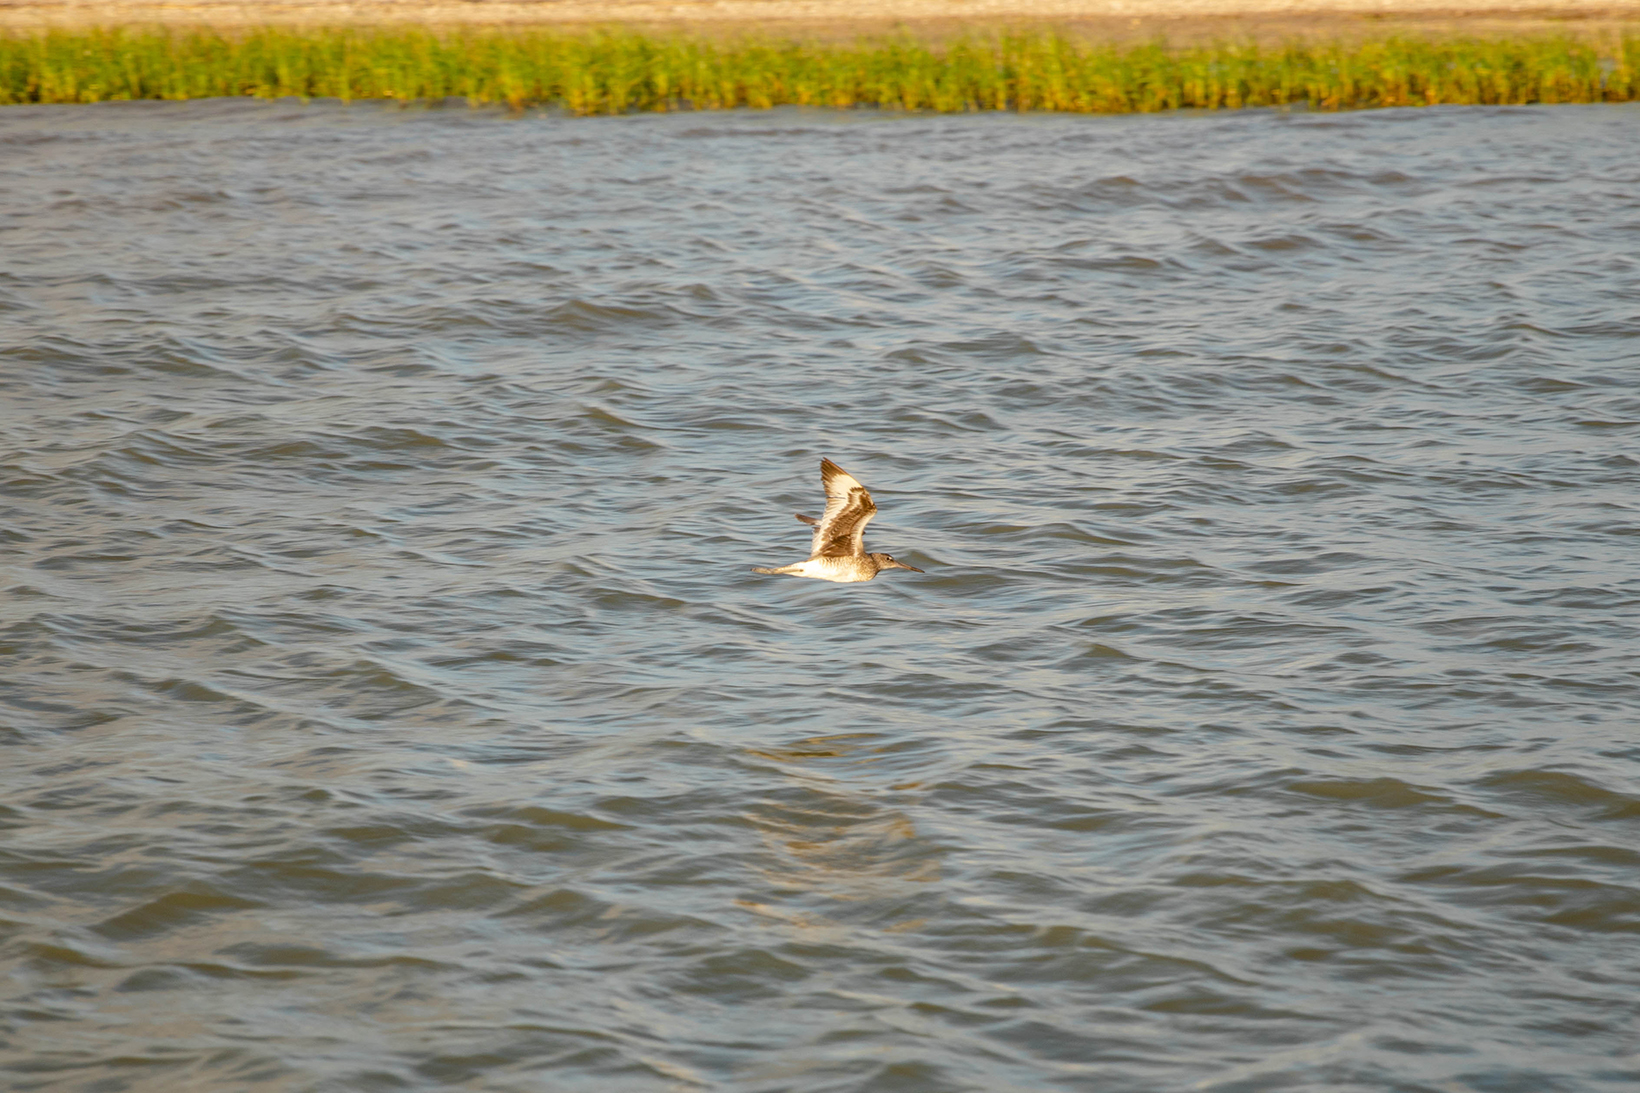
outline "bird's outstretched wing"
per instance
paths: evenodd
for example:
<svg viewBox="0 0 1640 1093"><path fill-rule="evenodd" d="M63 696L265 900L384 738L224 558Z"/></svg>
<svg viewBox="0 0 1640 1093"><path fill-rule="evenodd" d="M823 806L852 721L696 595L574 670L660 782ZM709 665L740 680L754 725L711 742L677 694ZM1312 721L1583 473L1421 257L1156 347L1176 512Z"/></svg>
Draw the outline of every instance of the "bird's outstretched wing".
<svg viewBox="0 0 1640 1093"><path fill-rule="evenodd" d="M877 510L867 490L859 482L827 458L821 461L821 476L827 499L825 511L815 526L811 544L811 557L856 557L863 554L863 534L865 526Z"/></svg>

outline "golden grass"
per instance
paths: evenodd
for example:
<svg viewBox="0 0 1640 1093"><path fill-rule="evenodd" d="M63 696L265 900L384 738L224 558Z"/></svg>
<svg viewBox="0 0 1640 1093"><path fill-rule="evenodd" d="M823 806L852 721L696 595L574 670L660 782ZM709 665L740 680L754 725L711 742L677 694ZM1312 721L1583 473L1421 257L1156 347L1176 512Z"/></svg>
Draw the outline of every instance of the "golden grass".
<svg viewBox="0 0 1640 1093"><path fill-rule="evenodd" d="M748 40L721 41L615 30L582 34L531 29L436 30L413 28L261 29L246 32L91 30L0 36L0 104L248 96L427 101L459 96L471 103L546 104L580 114L797 105L951 112L1000 109L1116 113L1295 105L1324 110L1438 104L1506 104L1632 101L1640 97L1640 37L1628 36L1598 43L1566 37L1500 38L1399 38L1354 42L1294 42L1274 48L1235 42L1172 49L1162 43L1112 46L1051 33L1000 34L933 45L902 37L835 44Z"/></svg>

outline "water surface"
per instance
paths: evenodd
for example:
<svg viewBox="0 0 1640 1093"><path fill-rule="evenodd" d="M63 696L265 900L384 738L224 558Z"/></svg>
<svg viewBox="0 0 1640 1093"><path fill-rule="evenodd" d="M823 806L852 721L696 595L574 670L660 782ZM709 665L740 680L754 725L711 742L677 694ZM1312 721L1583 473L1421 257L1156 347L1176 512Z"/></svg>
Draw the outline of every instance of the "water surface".
<svg viewBox="0 0 1640 1093"><path fill-rule="evenodd" d="M0 135L0 1076L15 1091L848 1091L1616 1091L1640 1083L1640 168L1633 106L1094 118L790 112L587 118L325 104L206 102L5 109ZM824 454L871 486L881 510L867 542L925 569L851 587L750 574L803 556Z"/></svg>

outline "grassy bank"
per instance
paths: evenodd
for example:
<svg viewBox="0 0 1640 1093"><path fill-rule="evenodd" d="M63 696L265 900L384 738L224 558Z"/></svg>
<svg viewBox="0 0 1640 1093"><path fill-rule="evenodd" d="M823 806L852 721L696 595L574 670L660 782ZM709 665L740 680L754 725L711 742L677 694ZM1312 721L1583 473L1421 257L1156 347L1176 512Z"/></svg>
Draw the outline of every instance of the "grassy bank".
<svg viewBox="0 0 1640 1093"><path fill-rule="evenodd" d="M441 32L414 28L259 30L243 33L90 31L0 37L0 103L58 103L235 96L421 100L463 97L473 103L550 104L581 114L655 110L803 105L945 111L1005 109L1116 113L1297 104L1324 110L1432 104L1503 104L1632 101L1640 97L1640 36L1598 44L1569 38L1485 39L1395 39L1349 43L1303 42L1272 48L1228 43L1172 49L1160 43L1114 47L1050 34L999 35L932 46L904 38L837 44L707 40L614 31L586 34L510 29Z"/></svg>

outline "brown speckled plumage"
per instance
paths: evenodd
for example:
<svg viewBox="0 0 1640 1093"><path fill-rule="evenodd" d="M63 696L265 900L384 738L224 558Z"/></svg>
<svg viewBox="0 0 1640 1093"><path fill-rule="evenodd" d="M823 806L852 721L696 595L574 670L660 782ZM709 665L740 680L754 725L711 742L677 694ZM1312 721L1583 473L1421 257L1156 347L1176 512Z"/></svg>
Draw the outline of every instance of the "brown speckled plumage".
<svg viewBox="0 0 1640 1093"><path fill-rule="evenodd" d="M753 567L756 573L803 576L843 583L870 581L883 569L900 568L918 572L924 571L895 560L890 554L866 552L862 546L865 526L878 510L867 489L840 467L828 459L821 459L821 477L827 500L824 512L819 520L799 514L797 519L813 527L810 557L802 562L778 568Z"/></svg>

